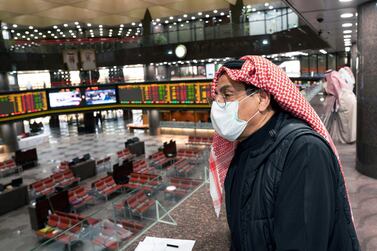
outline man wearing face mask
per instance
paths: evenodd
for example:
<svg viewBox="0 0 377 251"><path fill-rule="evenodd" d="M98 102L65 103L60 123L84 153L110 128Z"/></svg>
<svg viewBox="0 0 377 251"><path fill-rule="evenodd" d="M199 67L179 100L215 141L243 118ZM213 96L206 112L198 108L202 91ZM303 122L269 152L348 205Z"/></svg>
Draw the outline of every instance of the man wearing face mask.
<svg viewBox="0 0 377 251"><path fill-rule="evenodd" d="M231 232L231 251L270 251L274 250L337 251L360 250L352 219L352 215L336 149L319 117L282 70L263 57L255 56L246 56L238 60L228 61L216 73L212 87L211 121L216 132L211 150L210 161L210 190L217 215L219 215L224 185L228 224Z"/></svg>

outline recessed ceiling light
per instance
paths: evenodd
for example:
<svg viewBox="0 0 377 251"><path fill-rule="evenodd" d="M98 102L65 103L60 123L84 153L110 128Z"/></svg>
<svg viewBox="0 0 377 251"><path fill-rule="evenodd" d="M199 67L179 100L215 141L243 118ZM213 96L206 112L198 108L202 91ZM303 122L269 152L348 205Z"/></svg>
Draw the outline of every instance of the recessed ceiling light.
<svg viewBox="0 0 377 251"><path fill-rule="evenodd" d="M194 20L197 18L194 16L192 16L191 19Z"/></svg>
<svg viewBox="0 0 377 251"><path fill-rule="evenodd" d="M77 22L74 22L75 25L79 25L79 22L75 21Z"/></svg>
<svg viewBox="0 0 377 251"><path fill-rule="evenodd" d="M351 2L353 0L339 0L339 2Z"/></svg>
<svg viewBox="0 0 377 251"><path fill-rule="evenodd" d="M34 27L33 26L29 26L29 29L34 29Z"/></svg>
<svg viewBox="0 0 377 251"><path fill-rule="evenodd" d="M68 24L63 24L64 27L68 27Z"/></svg>
<svg viewBox="0 0 377 251"><path fill-rule="evenodd" d="M220 15L223 16L226 14L223 12L221 12Z"/></svg>
<svg viewBox="0 0 377 251"><path fill-rule="evenodd" d="M92 26L91 23L87 23L87 26L90 27Z"/></svg>
<svg viewBox="0 0 377 251"><path fill-rule="evenodd" d="M170 22L167 20L164 22L167 24Z"/></svg>
<svg viewBox="0 0 377 251"><path fill-rule="evenodd" d="M160 22L160 19L158 18L157 17L156 22Z"/></svg>
<svg viewBox="0 0 377 251"><path fill-rule="evenodd" d="M343 26L341 27L352 27L352 23L345 23L341 25Z"/></svg>
<svg viewBox="0 0 377 251"><path fill-rule="evenodd" d="M344 38L351 38L353 36L351 35L344 35Z"/></svg>
<svg viewBox="0 0 377 251"><path fill-rule="evenodd" d="M25 34L29 34L29 32L27 31L25 31Z"/></svg>
<svg viewBox="0 0 377 251"><path fill-rule="evenodd" d="M348 18L353 17L353 13L344 13L339 16L342 18Z"/></svg>
<svg viewBox="0 0 377 251"><path fill-rule="evenodd" d="M198 12L198 15L201 16L202 14L202 12Z"/></svg>
<svg viewBox="0 0 377 251"><path fill-rule="evenodd" d="M343 32L344 34L348 34L352 33L352 30L344 30Z"/></svg>
<svg viewBox="0 0 377 251"><path fill-rule="evenodd" d="M267 45L268 44L268 40L266 39L265 38L262 42L262 44Z"/></svg>
<svg viewBox="0 0 377 251"><path fill-rule="evenodd" d="M55 25L54 24L53 28L56 29L59 27Z"/></svg>
<svg viewBox="0 0 377 251"><path fill-rule="evenodd" d="M172 16L170 16L169 19L172 20L175 18Z"/></svg>
<svg viewBox="0 0 377 251"><path fill-rule="evenodd" d="M211 16L208 14L206 14L205 17L208 18Z"/></svg>
<svg viewBox="0 0 377 251"><path fill-rule="evenodd" d="M186 18L189 16L186 14L184 14L183 17Z"/></svg>
<svg viewBox="0 0 377 251"><path fill-rule="evenodd" d="M217 14L215 13L219 12L217 10L213 10L213 13Z"/></svg>
<svg viewBox="0 0 377 251"><path fill-rule="evenodd" d="M11 25L15 28L17 28L19 26L16 24Z"/></svg>
<svg viewBox="0 0 377 251"><path fill-rule="evenodd" d="M55 31L59 32L62 30L58 29Z"/></svg>
<svg viewBox="0 0 377 251"><path fill-rule="evenodd" d="M265 7L269 6L269 3L267 1L264 5Z"/></svg>
<svg viewBox="0 0 377 251"><path fill-rule="evenodd" d="M345 51L347 52L350 51L350 47L345 47Z"/></svg>
<svg viewBox="0 0 377 251"><path fill-rule="evenodd" d="M269 6L269 9L273 9L274 7L273 6Z"/></svg>
<svg viewBox="0 0 377 251"><path fill-rule="evenodd" d="M131 23L133 27L134 26L137 24L134 22Z"/></svg>
<svg viewBox="0 0 377 251"><path fill-rule="evenodd" d="M252 8L252 11L255 12L256 10L256 8Z"/></svg>

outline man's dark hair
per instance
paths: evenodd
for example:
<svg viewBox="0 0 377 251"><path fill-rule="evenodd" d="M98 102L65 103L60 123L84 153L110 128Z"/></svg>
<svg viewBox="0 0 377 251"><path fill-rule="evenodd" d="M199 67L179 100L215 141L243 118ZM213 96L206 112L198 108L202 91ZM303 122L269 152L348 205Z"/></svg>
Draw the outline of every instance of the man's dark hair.
<svg viewBox="0 0 377 251"><path fill-rule="evenodd" d="M227 61L222 65L229 69L236 69L240 70L245 62L245 60L242 60L239 59L235 60L231 60ZM247 95L249 95L256 90L260 89L254 85L243 83ZM277 103L272 95L270 95L270 103L271 107L274 111L278 111L281 109L279 105Z"/></svg>

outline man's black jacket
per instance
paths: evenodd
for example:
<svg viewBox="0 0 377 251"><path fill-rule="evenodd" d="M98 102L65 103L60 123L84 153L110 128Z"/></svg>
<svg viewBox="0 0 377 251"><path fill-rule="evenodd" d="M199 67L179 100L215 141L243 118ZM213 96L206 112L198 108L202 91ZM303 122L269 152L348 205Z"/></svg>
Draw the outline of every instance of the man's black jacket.
<svg viewBox="0 0 377 251"><path fill-rule="evenodd" d="M225 180L225 193L228 222L232 236L232 245L231 250L242 251L289 251L297 250L304 251L350 251L360 250L359 245L353 224L343 177L336 158L326 141L303 122L290 116L288 113L281 112L274 115L272 119L262 128L239 144Z"/></svg>

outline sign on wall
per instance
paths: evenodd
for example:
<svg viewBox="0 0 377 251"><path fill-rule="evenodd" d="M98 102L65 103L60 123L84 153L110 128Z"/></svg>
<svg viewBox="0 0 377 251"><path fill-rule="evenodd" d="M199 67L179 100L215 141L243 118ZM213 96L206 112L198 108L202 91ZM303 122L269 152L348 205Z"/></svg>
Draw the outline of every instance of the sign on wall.
<svg viewBox="0 0 377 251"><path fill-rule="evenodd" d="M79 64L78 54L77 50L67 50L63 51L63 60L64 62L67 66L67 70L71 70L70 71L74 70L78 70L78 62Z"/></svg>
<svg viewBox="0 0 377 251"><path fill-rule="evenodd" d="M96 64L95 51L92 49L82 49L84 50L80 50L80 56L82 65L82 69L85 70L95 70L96 68Z"/></svg>

